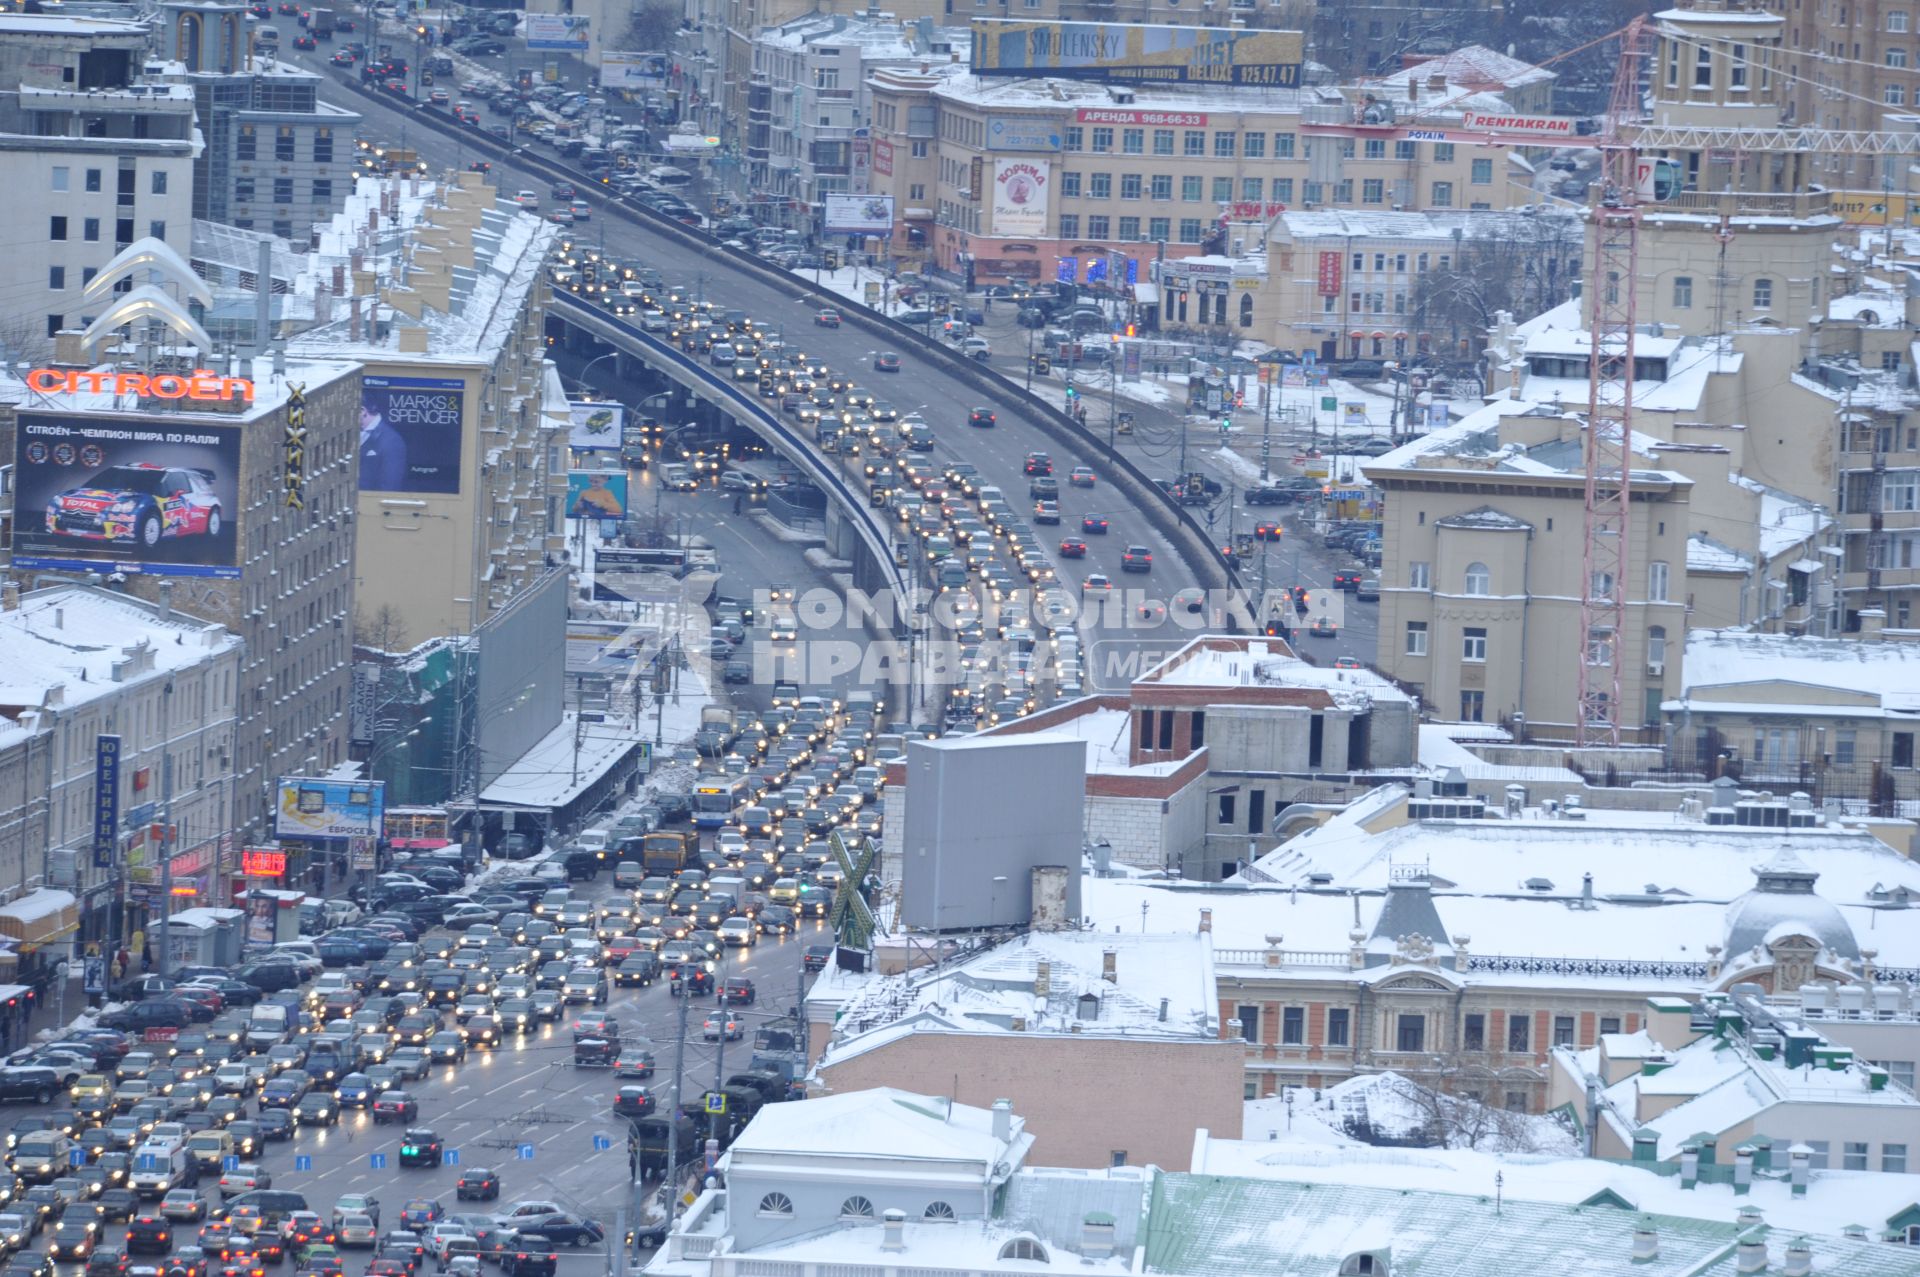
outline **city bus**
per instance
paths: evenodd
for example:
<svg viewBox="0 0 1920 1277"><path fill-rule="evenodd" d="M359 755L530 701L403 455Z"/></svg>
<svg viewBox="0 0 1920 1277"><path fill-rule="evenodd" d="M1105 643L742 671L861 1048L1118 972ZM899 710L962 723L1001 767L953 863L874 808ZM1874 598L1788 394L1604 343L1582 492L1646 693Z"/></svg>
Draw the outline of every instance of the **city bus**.
<svg viewBox="0 0 1920 1277"><path fill-rule="evenodd" d="M748 793L748 778L743 776L712 776L701 779L693 789L693 822L699 828L717 828L729 822L737 808L745 803Z"/></svg>

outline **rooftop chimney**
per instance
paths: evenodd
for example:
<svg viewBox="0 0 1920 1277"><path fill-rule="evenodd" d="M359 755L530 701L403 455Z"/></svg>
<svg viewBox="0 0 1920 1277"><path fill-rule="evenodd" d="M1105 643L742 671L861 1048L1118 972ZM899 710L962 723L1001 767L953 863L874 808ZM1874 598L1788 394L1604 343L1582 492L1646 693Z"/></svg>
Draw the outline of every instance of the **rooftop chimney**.
<svg viewBox="0 0 1920 1277"><path fill-rule="evenodd" d="M992 1128L994 1139L1001 1144L1010 1143L1012 1136L1012 1122L1011 1099L1001 1098L994 1101L992 1107Z"/></svg>
<svg viewBox="0 0 1920 1277"><path fill-rule="evenodd" d="M336 263L332 265L331 280L331 291L336 295L344 295L346 290L347 268L345 263Z"/></svg>
<svg viewBox="0 0 1920 1277"><path fill-rule="evenodd" d="M1632 1240L1631 1261L1636 1264L1649 1263L1659 1257L1659 1240L1657 1231L1648 1223L1634 1229Z"/></svg>
<svg viewBox="0 0 1920 1277"><path fill-rule="evenodd" d="M1163 997L1159 1000L1158 1020L1163 1023L1167 1021L1169 1016L1170 999Z"/></svg>
<svg viewBox="0 0 1920 1277"><path fill-rule="evenodd" d="M20 587L16 582L8 581L0 589L0 610L9 611L18 611L20 604Z"/></svg>
<svg viewBox="0 0 1920 1277"><path fill-rule="evenodd" d="M163 579L159 584L158 591L158 600L155 613L156 619L163 622L171 619L172 611L173 582Z"/></svg>
<svg viewBox="0 0 1920 1277"><path fill-rule="evenodd" d="M1034 983L1034 996L1044 998L1050 994L1051 988L1051 962L1046 959L1041 959L1036 962L1036 969Z"/></svg>
<svg viewBox="0 0 1920 1277"><path fill-rule="evenodd" d="M1806 1237L1796 1237L1787 1246L1781 1271L1784 1277L1812 1277L1812 1250Z"/></svg>
<svg viewBox="0 0 1920 1277"><path fill-rule="evenodd" d="M1203 934L1210 934L1212 930L1212 909L1203 907L1199 911L1198 933Z"/></svg>
<svg viewBox="0 0 1920 1277"><path fill-rule="evenodd" d="M1117 951L1112 949L1105 949L1102 956L1102 978L1109 983L1117 983Z"/></svg>
<svg viewBox="0 0 1920 1277"><path fill-rule="evenodd" d="M1766 1272L1768 1267L1768 1251L1764 1240L1742 1240L1738 1246L1736 1254L1736 1273L1744 1277L1755 1277Z"/></svg>
<svg viewBox="0 0 1920 1277"><path fill-rule="evenodd" d="M1092 1212L1083 1217L1083 1225L1080 1252L1083 1259L1094 1260L1111 1258L1115 1247L1115 1224L1113 1216L1103 1212Z"/></svg>
<svg viewBox="0 0 1920 1277"><path fill-rule="evenodd" d="M1810 1170L1811 1149L1803 1145L1796 1144L1789 1150L1791 1195L1796 1198L1804 1197L1807 1193Z"/></svg>
<svg viewBox="0 0 1920 1277"><path fill-rule="evenodd" d="M897 1208L888 1208L883 1213L883 1239L880 1247L883 1251L900 1252L905 1250L904 1236L905 1212Z"/></svg>

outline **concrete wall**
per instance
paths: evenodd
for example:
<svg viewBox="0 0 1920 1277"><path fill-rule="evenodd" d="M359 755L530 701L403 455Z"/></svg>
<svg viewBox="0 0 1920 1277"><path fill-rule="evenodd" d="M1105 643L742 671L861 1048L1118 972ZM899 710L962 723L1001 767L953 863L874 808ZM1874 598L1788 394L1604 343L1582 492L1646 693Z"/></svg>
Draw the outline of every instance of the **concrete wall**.
<svg viewBox="0 0 1920 1277"><path fill-rule="evenodd" d="M951 1034L919 1032L861 1053L819 1072L827 1088L839 1092L882 1086L951 1090L959 1103L989 1108L996 1098L1009 1098L1037 1140L1030 1159L1036 1164L1091 1168L1108 1167L1115 1152L1125 1151L1128 1165L1156 1164L1167 1170L1188 1170L1194 1129L1204 1127L1223 1138L1239 1138L1242 1126L1242 1053L1236 1042L1126 1039L1077 1035Z"/></svg>

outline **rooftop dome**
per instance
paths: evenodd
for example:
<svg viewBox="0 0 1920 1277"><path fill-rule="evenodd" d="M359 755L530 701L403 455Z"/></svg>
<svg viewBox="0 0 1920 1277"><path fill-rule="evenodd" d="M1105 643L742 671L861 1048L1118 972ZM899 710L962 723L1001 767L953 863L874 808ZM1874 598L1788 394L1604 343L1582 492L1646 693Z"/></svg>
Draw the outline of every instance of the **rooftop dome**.
<svg viewBox="0 0 1920 1277"><path fill-rule="evenodd" d="M1856 959L1860 956L1857 941L1837 906L1814 893L1818 874L1789 851L1784 849L1766 863L1753 869L1757 886L1728 904L1725 952L1730 959L1757 946L1763 949L1790 934L1805 935L1839 956Z"/></svg>

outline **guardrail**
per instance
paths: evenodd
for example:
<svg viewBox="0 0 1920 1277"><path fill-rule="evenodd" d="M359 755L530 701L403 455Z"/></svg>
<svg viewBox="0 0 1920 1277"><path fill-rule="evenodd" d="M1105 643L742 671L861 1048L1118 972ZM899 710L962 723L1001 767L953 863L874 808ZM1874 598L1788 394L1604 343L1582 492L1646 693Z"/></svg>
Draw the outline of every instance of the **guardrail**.
<svg viewBox="0 0 1920 1277"><path fill-rule="evenodd" d="M809 477L839 498L851 523L868 544L884 577L904 600L908 583L894 560L888 535L874 519L865 493L856 492L843 474L759 401L741 391L731 379L724 378L676 348L567 292L553 293L559 312L578 311L570 319L591 331L595 326L618 335L648 354L686 372L730 412L743 419L750 419L776 440Z"/></svg>
<svg viewBox="0 0 1920 1277"><path fill-rule="evenodd" d="M783 271L750 254L724 246L714 238L627 197L620 196L584 172L465 126L417 101L412 103L415 120L486 155L507 158L553 182L567 182L602 193L602 210L616 212L704 254L720 256L770 286L817 304L832 306L855 325L917 353L987 396L1016 402L1057 446L1074 451L1089 447L1105 458L1109 479L1159 531L1195 572L1195 583L1205 588L1234 588L1240 585L1238 573L1224 561L1211 533L1130 460L1069 420L1063 412L976 362L854 300L814 287L801 275ZM366 87L355 73L339 81L357 93L392 104L391 96Z"/></svg>

